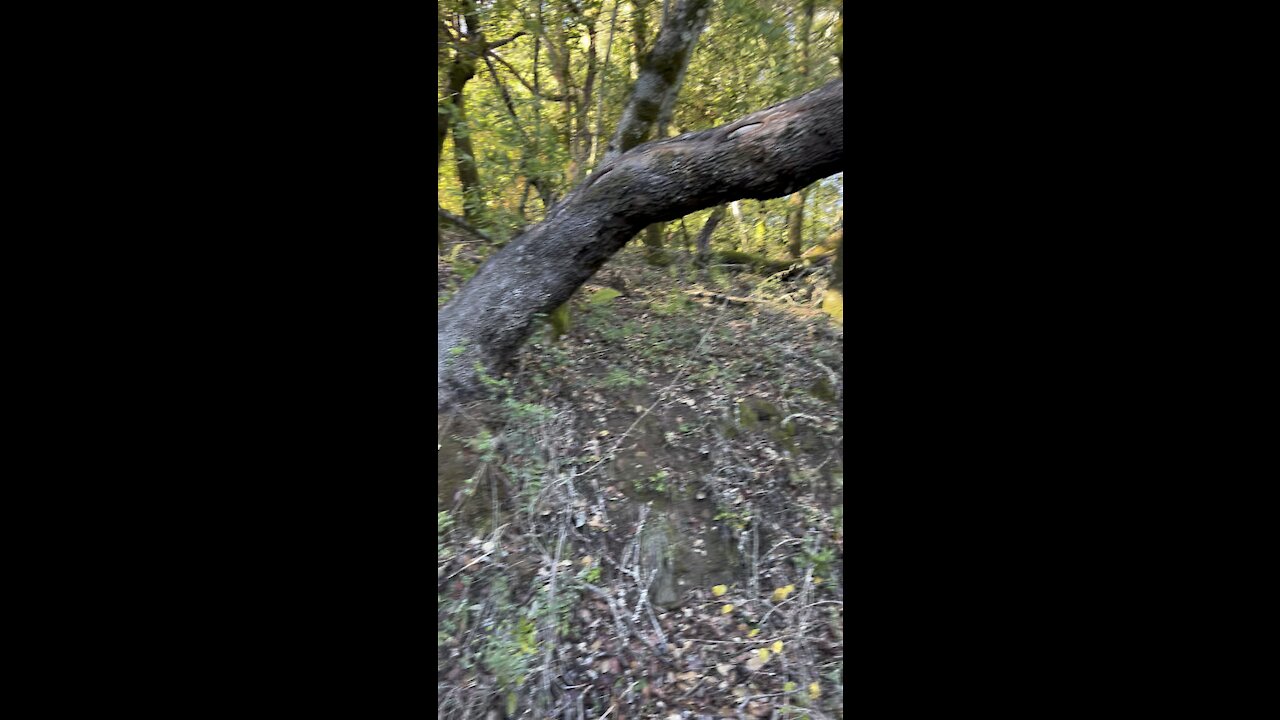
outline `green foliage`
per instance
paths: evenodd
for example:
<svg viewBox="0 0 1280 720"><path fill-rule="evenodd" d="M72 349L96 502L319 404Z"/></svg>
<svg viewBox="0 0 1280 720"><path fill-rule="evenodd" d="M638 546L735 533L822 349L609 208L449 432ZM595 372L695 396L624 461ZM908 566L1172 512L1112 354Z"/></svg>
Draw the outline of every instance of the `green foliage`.
<svg viewBox="0 0 1280 720"><path fill-rule="evenodd" d="M691 307L691 303L687 297L682 292L676 291L672 291L658 300L652 302L650 307L653 312L661 316L670 317L679 314L687 309Z"/></svg>
<svg viewBox="0 0 1280 720"><path fill-rule="evenodd" d="M603 384L606 388L615 389L625 389L629 387L641 387L646 385L646 381L629 373L621 368L612 368L604 379Z"/></svg>
<svg viewBox="0 0 1280 720"><path fill-rule="evenodd" d="M588 304L593 305L603 305L608 303L622 294L613 288L602 288L593 294L588 300Z"/></svg>
<svg viewBox="0 0 1280 720"><path fill-rule="evenodd" d="M477 436L470 438L465 441L465 445L475 451L481 454L481 458L482 462L493 462L495 459L496 444L493 436L488 429L482 428Z"/></svg>
<svg viewBox="0 0 1280 720"><path fill-rule="evenodd" d="M820 537L816 535L810 535L806 540L802 553L792 558L794 564L800 568L812 567L815 575L824 577L829 575L836 557L834 549L823 544Z"/></svg>
<svg viewBox="0 0 1280 720"><path fill-rule="evenodd" d="M557 339L569 331L571 325L570 308L568 301L558 307L549 314L548 319L553 330L552 339Z"/></svg>
<svg viewBox="0 0 1280 720"><path fill-rule="evenodd" d="M661 470L643 479L637 479L634 483L636 490L643 492L650 491L648 492L666 493L668 488L667 481L671 474L666 470Z"/></svg>
<svg viewBox="0 0 1280 720"><path fill-rule="evenodd" d="M751 521L752 516L748 510L725 508L718 511L714 519L719 522L723 522L727 525L738 531L745 530Z"/></svg>
<svg viewBox="0 0 1280 720"><path fill-rule="evenodd" d="M459 260L454 263L454 269L464 281L471 279L478 270L479 265L465 260Z"/></svg>

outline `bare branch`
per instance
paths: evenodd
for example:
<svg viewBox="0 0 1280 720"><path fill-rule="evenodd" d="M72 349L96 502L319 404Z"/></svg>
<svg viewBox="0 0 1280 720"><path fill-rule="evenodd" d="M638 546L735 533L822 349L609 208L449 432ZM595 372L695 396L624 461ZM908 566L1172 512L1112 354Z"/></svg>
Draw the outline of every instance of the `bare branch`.
<svg viewBox="0 0 1280 720"><path fill-rule="evenodd" d="M543 99L551 101L562 101L567 99L567 95L543 93L536 89L523 79L515 68L509 64L506 60L496 53L490 51L486 54L496 60L509 70L519 83L532 93Z"/></svg>
<svg viewBox="0 0 1280 720"><path fill-rule="evenodd" d="M520 37L527 35L527 33L523 31L519 31L509 38L487 44L487 49L492 49L501 47L511 42Z"/></svg>

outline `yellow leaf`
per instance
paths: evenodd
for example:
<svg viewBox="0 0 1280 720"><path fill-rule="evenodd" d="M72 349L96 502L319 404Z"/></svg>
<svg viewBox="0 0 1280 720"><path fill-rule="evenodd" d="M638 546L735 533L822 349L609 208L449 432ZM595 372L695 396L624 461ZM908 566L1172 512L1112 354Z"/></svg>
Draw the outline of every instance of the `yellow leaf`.
<svg viewBox="0 0 1280 720"><path fill-rule="evenodd" d="M816 576L813 579L814 584L820 584L823 582L823 578Z"/></svg>
<svg viewBox="0 0 1280 720"><path fill-rule="evenodd" d="M750 631L747 635L748 639L754 637L760 633L760 630L758 628L750 630Z"/></svg>
<svg viewBox="0 0 1280 720"><path fill-rule="evenodd" d="M731 612L734 608L733 604L725 604L721 610L722 614L727 614Z"/></svg>
<svg viewBox="0 0 1280 720"><path fill-rule="evenodd" d="M775 589L771 598L773 602L779 603L785 600L790 593L794 591L795 587L796 586L788 584L787 586Z"/></svg>
<svg viewBox="0 0 1280 720"><path fill-rule="evenodd" d="M785 644L779 640L772 644L772 649L774 653L781 653Z"/></svg>
<svg viewBox="0 0 1280 720"><path fill-rule="evenodd" d="M770 651L766 648L759 648L758 653L759 659L763 662L767 662L770 657Z"/></svg>
<svg viewBox="0 0 1280 720"><path fill-rule="evenodd" d="M797 687L797 683L789 681L784 684L783 688L784 692L789 692L794 691Z"/></svg>
<svg viewBox="0 0 1280 720"><path fill-rule="evenodd" d="M718 597L724 595L727 591L727 585L717 585L712 588L712 592L714 596Z"/></svg>
<svg viewBox="0 0 1280 720"><path fill-rule="evenodd" d="M809 696L814 699L820 698L821 692L819 683L815 682L809 685L808 688Z"/></svg>

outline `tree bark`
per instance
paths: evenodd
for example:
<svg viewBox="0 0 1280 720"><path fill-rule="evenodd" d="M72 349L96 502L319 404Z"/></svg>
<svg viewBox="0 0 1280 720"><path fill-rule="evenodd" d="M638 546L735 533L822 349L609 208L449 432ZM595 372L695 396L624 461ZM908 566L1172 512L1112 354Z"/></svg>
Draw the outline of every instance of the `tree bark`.
<svg viewBox="0 0 1280 720"><path fill-rule="evenodd" d="M463 91L465 85L474 75L476 71L475 59L458 49L448 71L448 81L444 99L438 104L438 149L437 156L439 165L449 129L453 123L453 115L451 109L460 107L462 103Z"/></svg>
<svg viewBox="0 0 1280 720"><path fill-rule="evenodd" d="M726 210L723 204L714 209L696 238L696 264L700 267L704 267L708 264L710 257L710 240L716 227L725 215Z"/></svg>
<svg viewBox="0 0 1280 720"><path fill-rule="evenodd" d="M792 258L800 258L802 250L803 223L805 199L804 191L799 191L791 195L788 201L787 225L788 229L788 252Z"/></svg>
<svg viewBox="0 0 1280 720"><path fill-rule="evenodd" d="M597 72L597 36L594 19L583 25L589 37L587 56L586 73L580 95L576 100L574 141L571 147L571 161L568 174L571 183L575 185L581 181L586 173L591 144L590 118L589 114Z"/></svg>
<svg viewBox="0 0 1280 720"><path fill-rule="evenodd" d="M492 256L438 314L438 411L480 394L479 369L495 375L505 369L532 329L536 315L559 307L642 227L741 198L769 199L783 196L817 180L844 170L843 135L843 80L838 78L818 89L717 128L656 141L635 148L606 163L547 213L547 217Z"/></svg>
<svg viewBox="0 0 1280 720"><path fill-rule="evenodd" d="M650 53L645 57L637 80L604 155L605 163L648 139L656 124L658 139L664 138L673 114L675 102L697 39L707 21L709 0L684 0L674 13L664 4L662 28ZM667 265L670 261L663 249L664 227L655 223L642 234L647 261L655 265ZM637 53L643 41L644 4L637 2L636 7L640 12L634 27Z"/></svg>
<svg viewBox="0 0 1280 720"><path fill-rule="evenodd" d="M681 0L678 6L670 12L651 50L643 61L634 88L622 112L618 126L609 142L603 159L605 163L648 139L665 103L672 103L697 40L707 20L711 0Z"/></svg>
<svg viewBox="0 0 1280 720"><path fill-rule="evenodd" d="M477 225L482 224L481 209L483 202L478 166L470 136L470 130L466 118L464 95L460 91L455 98L455 115L453 124L454 140L454 152L457 172L464 199L464 216L468 222Z"/></svg>
<svg viewBox="0 0 1280 720"><path fill-rule="evenodd" d="M793 194L789 199L787 224L788 228L788 251L791 257L800 258L802 251L802 243L805 195L803 190ZM799 69L801 77L807 79L810 71L809 55L810 38L815 10L815 0L804 0L802 8L802 19L799 30L800 34L801 60Z"/></svg>

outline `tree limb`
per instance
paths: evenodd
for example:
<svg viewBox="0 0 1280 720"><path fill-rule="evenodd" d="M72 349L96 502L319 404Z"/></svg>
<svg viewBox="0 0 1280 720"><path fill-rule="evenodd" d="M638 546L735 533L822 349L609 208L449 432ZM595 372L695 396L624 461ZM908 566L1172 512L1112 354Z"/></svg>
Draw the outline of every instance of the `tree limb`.
<svg viewBox="0 0 1280 720"><path fill-rule="evenodd" d="M520 31L508 38L486 44L486 49L493 49L501 47L527 34L525 31Z"/></svg>
<svg viewBox="0 0 1280 720"><path fill-rule="evenodd" d="M563 94L556 94L544 93L530 85L507 61L496 53L492 52L486 53L507 68L520 84L530 91L533 94L543 99L551 101L562 101L568 98Z"/></svg>
<svg viewBox="0 0 1280 720"><path fill-rule="evenodd" d="M455 226L479 238L491 243L494 242L491 236L469 224L464 219L453 214L446 210L442 207L438 206L438 217Z"/></svg>

